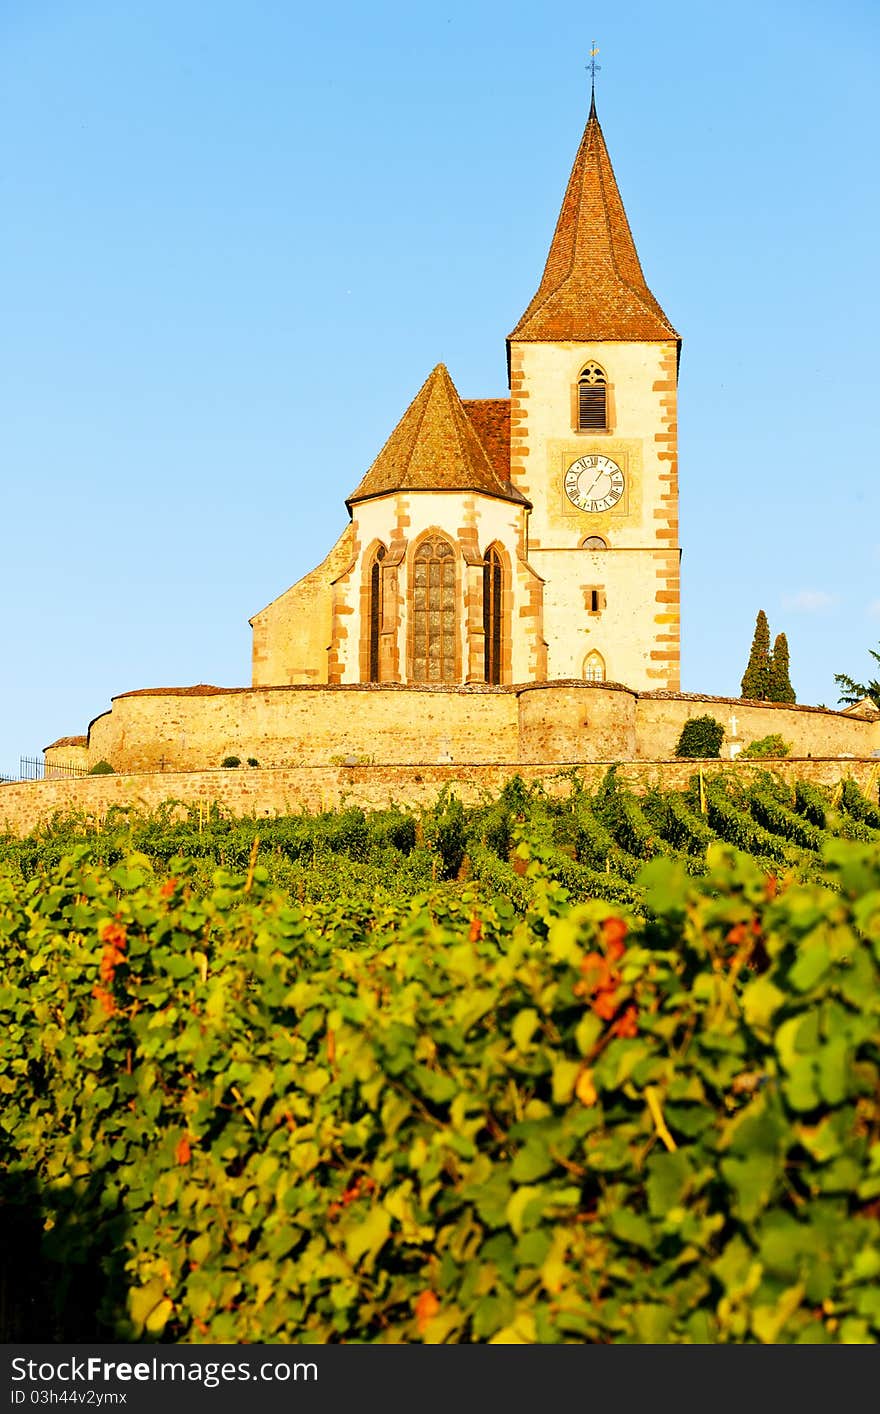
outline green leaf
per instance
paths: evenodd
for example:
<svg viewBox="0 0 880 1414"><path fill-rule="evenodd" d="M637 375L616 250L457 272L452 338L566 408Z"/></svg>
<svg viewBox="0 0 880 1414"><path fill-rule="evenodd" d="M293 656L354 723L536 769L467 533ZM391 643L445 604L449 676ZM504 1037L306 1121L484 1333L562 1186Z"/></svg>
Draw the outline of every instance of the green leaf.
<svg viewBox="0 0 880 1414"><path fill-rule="evenodd" d="M592 1052L604 1029L604 1022L591 1011L587 1010L575 1029L575 1040L579 1053L583 1056L587 1056Z"/></svg>
<svg viewBox="0 0 880 1414"><path fill-rule="evenodd" d="M644 1216L624 1208L613 1210L607 1220L607 1226L614 1236L625 1242L649 1250L655 1241L650 1223Z"/></svg>
<svg viewBox="0 0 880 1414"><path fill-rule="evenodd" d="M539 1013L533 1008L525 1008L517 1014L511 1028L511 1033L515 1044L519 1050L524 1050L528 1047L535 1030L539 1023Z"/></svg>
<svg viewBox="0 0 880 1414"><path fill-rule="evenodd" d="M511 1166L511 1175L515 1182L527 1184L547 1174L554 1166L554 1161L549 1152L546 1144L537 1137L528 1140L516 1156Z"/></svg>
<svg viewBox="0 0 880 1414"><path fill-rule="evenodd" d="M804 1295L804 1287L801 1282L784 1291L773 1305L757 1305L752 1314L752 1328L760 1343L776 1343L790 1318L799 1307Z"/></svg>
<svg viewBox="0 0 880 1414"><path fill-rule="evenodd" d="M743 990L741 1004L746 1021L754 1029L763 1030L769 1027L773 1017L785 1000L785 993L771 982L766 974L748 983Z"/></svg>
<svg viewBox="0 0 880 1414"><path fill-rule="evenodd" d="M553 1066L552 1073L552 1095L554 1104L560 1106L567 1105L571 1100L574 1092L574 1088L581 1066L580 1062L563 1058L556 1061Z"/></svg>
<svg viewBox="0 0 880 1414"><path fill-rule="evenodd" d="M346 1233L345 1242L346 1255L352 1263L357 1263L365 1254L374 1259L390 1235L391 1217L384 1208L376 1206L372 1208L365 1219Z"/></svg>
<svg viewBox="0 0 880 1414"><path fill-rule="evenodd" d="M517 1237L527 1228L535 1226L543 1214L545 1203L545 1193L543 1187L526 1185L515 1190L508 1202L506 1213L507 1221Z"/></svg>
<svg viewBox="0 0 880 1414"><path fill-rule="evenodd" d="M689 1188L692 1172L690 1161L683 1149L668 1153L652 1154L648 1162L647 1192L649 1209L653 1216L662 1217L671 1209L681 1205Z"/></svg>
<svg viewBox="0 0 880 1414"><path fill-rule="evenodd" d="M752 1221L769 1202L781 1170L779 1160L768 1154L756 1154L746 1158L732 1157L722 1160L720 1167L721 1173L731 1188L733 1200L736 1209L745 1221Z"/></svg>
<svg viewBox="0 0 880 1414"><path fill-rule="evenodd" d="M799 956L788 975L790 983L797 991L804 993L812 989L831 967L831 955L827 944L822 939L810 941L803 945Z"/></svg>
<svg viewBox="0 0 880 1414"><path fill-rule="evenodd" d="M848 1044L844 1038L837 1036L820 1049L818 1060L818 1075L819 1089L823 1098L831 1105L839 1105L846 1097L849 1090L850 1069Z"/></svg>
<svg viewBox="0 0 880 1414"><path fill-rule="evenodd" d="M155 1277L143 1286L131 1288L128 1294L128 1309L131 1322L139 1333L145 1328L152 1313L166 1304L165 1291L165 1281L160 1277Z"/></svg>

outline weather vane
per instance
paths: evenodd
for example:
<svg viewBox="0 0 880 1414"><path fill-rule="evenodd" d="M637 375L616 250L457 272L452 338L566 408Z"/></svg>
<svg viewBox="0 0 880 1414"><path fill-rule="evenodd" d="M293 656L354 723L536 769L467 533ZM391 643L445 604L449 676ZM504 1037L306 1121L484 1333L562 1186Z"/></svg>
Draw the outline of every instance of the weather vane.
<svg viewBox="0 0 880 1414"><path fill-rule="evenodd" d="M596 63L596 57L600 52L594 40L590 52L590 64L586 66L591 74L591 98L594 103L595 100L595 76L597 72L601 71L601 66Z"/></svg>

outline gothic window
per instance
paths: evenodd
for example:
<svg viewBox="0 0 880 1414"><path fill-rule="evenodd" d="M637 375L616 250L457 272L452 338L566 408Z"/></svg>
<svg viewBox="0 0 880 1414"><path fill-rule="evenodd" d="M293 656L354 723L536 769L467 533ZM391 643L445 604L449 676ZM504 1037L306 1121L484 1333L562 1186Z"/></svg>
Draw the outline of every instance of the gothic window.
<svg viewBox="0 0 880 1414"><path fill-rule="evenodd" d="M413 614L413 680L419 682L454 682L456 674L456 643L455 560L453 548L445 539L438 536L424 541L417 550L414 563Z"/></svg>
<svg viewBox="0 0 880 1414"><path fill-rule="evenodd" d="M604 430L607 426L607 381L605 371L595 362L591 361L583 369L578 379L577 426L579 430Z"/></svg>
<svg viewBox="0 0 880 1414"><path fill-rule="evenodd" d="M485 679L487 683L500 684L502 680L502 616L503 572L500 554L495 547L490 547L484 560L483 579L483 617L485 653Z"/></svg>
<svg viewBox="0 0 880 1414"><path fill-rule="evenodd" d="M592 651L586 656L583 666L583 677L586 682L601 682L605 680L605 664L601 655L597 651Z"/></svg>
<svg viewBox="0 0 880 1414"><path fill-rule="evenodd" d="M606 541L602 537L595 535L589 535L581 543L581 548L588 550L607 550L608 546Z"/></svg>
<svg viewBox="0 0 880 1414"><path fill-rule="evenodd" d="M369 589L369 647L368 680L372 682L380 682L380 671L379 650L382 621L382 574L381 563L386 554L385 547L380 545L376 550L370 570Z"/></svg>

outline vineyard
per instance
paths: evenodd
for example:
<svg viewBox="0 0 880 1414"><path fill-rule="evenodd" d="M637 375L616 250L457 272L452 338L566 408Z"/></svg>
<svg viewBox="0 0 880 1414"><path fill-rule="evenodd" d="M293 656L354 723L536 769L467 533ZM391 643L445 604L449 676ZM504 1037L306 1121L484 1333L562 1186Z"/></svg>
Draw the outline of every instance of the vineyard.
<svg viewBox="0 0 880 1414"><path fill-rule="evenodd" d="M326 1343L876 1343L880 1335L880 815L874 789L787 785L767 772L742 785L696 772L688 790L632 794L613 768L592 795L574 777L562 798L513 779L498 798L468 809L447 792L432 807L238 821L172 804L148 818L116 810L96 829L69 817L24 840L0 840L0 1172L0 1235L16 1277L0 1288L2 1339Z"/></svg>

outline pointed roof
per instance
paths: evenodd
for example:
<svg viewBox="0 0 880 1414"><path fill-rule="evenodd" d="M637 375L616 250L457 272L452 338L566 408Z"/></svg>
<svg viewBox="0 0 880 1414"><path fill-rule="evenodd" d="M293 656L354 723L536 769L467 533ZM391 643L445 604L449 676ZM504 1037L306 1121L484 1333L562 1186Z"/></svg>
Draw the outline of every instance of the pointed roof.
<svg viewBox="0 0 880 1414"><path fill-rule="evenodd" d="M441 363L436 366L411 403L372 465L346 503L349 508L356 502L398 491L413 490L439 490L476 491L502 499L528 504L506 479L499 475L460 399L446 367Z"/></svg>
<svg viewBox="0 0 880 1414"><path fill-rule="evenodd" d="M646 284L593 101L583 137L574 162L540 286L508 340L541 341L678 340L678 336Z"/></svg>

